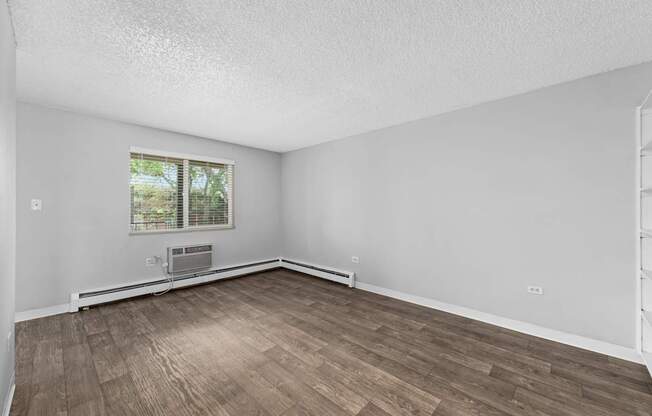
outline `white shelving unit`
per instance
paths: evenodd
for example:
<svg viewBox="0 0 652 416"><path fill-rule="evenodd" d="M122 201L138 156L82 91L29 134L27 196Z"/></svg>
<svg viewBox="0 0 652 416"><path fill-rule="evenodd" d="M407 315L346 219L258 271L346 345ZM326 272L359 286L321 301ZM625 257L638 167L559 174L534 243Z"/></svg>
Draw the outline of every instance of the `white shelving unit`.
<svg viewBox="0 0 652 416"><path fill-rule="evenodd" d="M641 154L644 156L648 156L652 155L652 142L650 143L648 143L642 146L641 147Z"/></svg>
<svg viewBox="0 0 652 416"><path fill-rule="evenodd" d="M643 279L647 279L651 281L652 281L652 271L650 270L645 269L641 269L641 278Z"/></svg>
<svg viewBox="0 0 652 416"><path fill-rule="evenodd" d="M637 173L638 171L636 189L638 193L638 215L637 234L640 238L637 250L637 256L640 271L636 277L637 297L637 335L636 346L652 376L652 97L650 92L641 106L637 108L636 117L638 142Z"/></svg>

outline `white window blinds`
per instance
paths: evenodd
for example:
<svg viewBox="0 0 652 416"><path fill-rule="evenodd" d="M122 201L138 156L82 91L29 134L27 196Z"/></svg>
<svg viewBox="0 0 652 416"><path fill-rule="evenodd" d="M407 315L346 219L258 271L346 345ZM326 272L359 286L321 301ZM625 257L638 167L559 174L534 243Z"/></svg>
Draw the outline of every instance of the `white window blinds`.
<svg viewBox="0 0 652 416"><path fill-rule="evenodd" d="M224 228L233 226L233 163L219 163L215 161L202 161L195 157L169 156L140 152L132 151L130 161L130 232L145 232L168 231L203 228Z"/></svg>
<svg viewBox="0 0 652 416"><path fill-rule="evenodd" d="M233 165L229 165L190 160L189 165L188 185L189 189L189 226L224 225L231 223L232 191L233 175Z"/></svg>

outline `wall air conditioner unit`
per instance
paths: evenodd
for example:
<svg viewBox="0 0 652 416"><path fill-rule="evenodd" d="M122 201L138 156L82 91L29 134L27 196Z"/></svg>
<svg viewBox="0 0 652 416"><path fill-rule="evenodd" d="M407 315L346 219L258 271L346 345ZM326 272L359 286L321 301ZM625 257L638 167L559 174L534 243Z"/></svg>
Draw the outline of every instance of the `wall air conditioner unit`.
<svg viewBox="0 0 652 416"><path fill-rule="evenodd" d="M168 273L173 275L212 268L212 256L213 248L212 244L196 245L169 247L167 251Z"/></svg>

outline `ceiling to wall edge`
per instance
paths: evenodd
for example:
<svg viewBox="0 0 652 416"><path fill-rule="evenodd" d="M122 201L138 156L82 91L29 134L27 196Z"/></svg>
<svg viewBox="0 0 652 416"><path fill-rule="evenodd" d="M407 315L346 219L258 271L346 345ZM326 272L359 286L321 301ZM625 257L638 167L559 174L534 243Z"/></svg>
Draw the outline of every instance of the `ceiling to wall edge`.
<svg viewBox="0 0 652 416"><path fill-rule="evenodd" d="M220 142L231 145L246 148L260 150L280 154L290 153L295 151L319 146L327 143L344 140L384 130L414 123L421 121L454 113L511 99L518 97L534 94L546 89L558 87L583 80L589 79L624 70L648 63L652 63L652 61L644 61L636 64L618 68L614 68L590 75L550 85L487 101L461 106L427 116L405 121L400 123L364 131L351 135L329 139L305 146L298 147L282 151L274 150L269 148L252 146L244 144L237 143L225 138L217 138L202 136L180 129L173 130L152 125L147 125L132 119L118 118L113 118L90 112L83 112L63 106L40 103L18 98L17 102L46 108L58 111L72 113L107 121L132 125L138 127L151 129L178 134L194 138Z"/></svg>

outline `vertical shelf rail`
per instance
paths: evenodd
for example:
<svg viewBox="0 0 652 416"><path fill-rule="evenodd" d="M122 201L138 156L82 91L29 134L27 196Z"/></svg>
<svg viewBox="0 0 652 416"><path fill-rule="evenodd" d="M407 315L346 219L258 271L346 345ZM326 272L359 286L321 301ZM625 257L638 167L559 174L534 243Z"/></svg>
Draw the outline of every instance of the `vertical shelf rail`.
<svg viewBox="0 0 652 416"><path fill-rule="evenodd" d="M636 248L636 255L638 270L636 278L636 349L641 355L651 375L652 375L652 260L652 201L652 151L652 91L650 91L641 105L636 108L636 153L636 190L637 194L636 215L636 230L638 241Z"/></svg>

